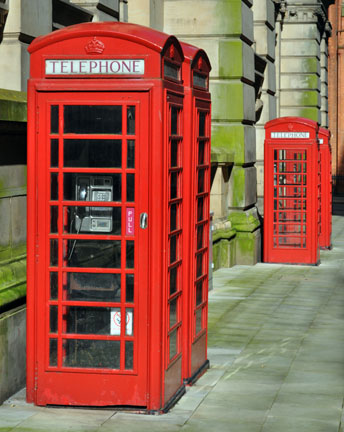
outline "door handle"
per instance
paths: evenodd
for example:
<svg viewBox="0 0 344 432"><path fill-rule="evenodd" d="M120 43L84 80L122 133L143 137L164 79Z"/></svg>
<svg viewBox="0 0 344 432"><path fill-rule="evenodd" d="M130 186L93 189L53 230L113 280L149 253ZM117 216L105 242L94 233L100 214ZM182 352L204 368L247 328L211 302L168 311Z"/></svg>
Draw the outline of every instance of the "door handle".
<svg viewBox="0 0 344 432"><path fill-rule="evenodd" d="M144 212L140 214L140 228L145 229L148 227L148 214Z"/></svg>

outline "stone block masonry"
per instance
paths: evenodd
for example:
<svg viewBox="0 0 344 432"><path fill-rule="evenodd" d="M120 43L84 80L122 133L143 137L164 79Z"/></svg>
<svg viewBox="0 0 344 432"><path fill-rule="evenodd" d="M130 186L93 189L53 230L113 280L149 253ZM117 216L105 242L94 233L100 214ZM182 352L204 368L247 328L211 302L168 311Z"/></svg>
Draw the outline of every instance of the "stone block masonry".
<svg viewBox="0 0 344 432"><path fill-rule="evenodd" d="M209 56L212 66L210 85L212 97L212 147L214 157L219 152L228 155L225 164L217 165L217 158L212 160L215 171L211 194L211 208L215 213L216 222L226 221L230 215L234 211L245 219L246 213L255 214L256 194L256 171L255 166L256 150L254 122L256 118L255 105L256 98L255 83L255 56L253 48L253 23L252 2L247 0L214 0L210 8L207 0L178 0L178 9L174 0L164 0L164 30L185 41L204 49ZM219 229L214 245L215 261L215 268L221 265L229 266L243 262L255 262L252 252L244 247L240 250L246 250L249 258L235 252L238 248L229 246L231 242L241 243L242 239L236 235L235 223L231 221L231 227L227 233ZM273 21L273 16L270 10L268 19ZM254 241L259 241L259 236L254 236Z"/></svg>

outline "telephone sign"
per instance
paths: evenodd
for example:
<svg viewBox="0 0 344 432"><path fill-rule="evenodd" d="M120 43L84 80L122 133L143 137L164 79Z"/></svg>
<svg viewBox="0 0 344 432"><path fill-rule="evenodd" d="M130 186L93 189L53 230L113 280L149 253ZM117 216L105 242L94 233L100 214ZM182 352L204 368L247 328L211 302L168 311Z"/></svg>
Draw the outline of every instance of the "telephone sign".
<svg viewBox="0 0 344 432"><path fill-rule="evenodd" d="M208 365L206 354L208 244L210 163L210 95L205 91L192 110L183 83L184 51L176 37L126 22L82 23L36 38L30 46L31 64L28 94L28 219L27 400L39 405L135 406L148 411L165 412L185 391L186 366L193 355L193 374ZM194 71L200 86L208 82L210 64L203 68L201 64ZM190 355L188 327L192 320L196 348ZM191 175L194 182L191 209L186 184ZM188 154L191 139L198 154L197 162ZM186 132L194 122L195 132L192 138ZM192 266L196 279L189 280L187 274ZM188 298L197 292L198 298L190 305ZM190 257L189 240L194 246Z"/></svg>

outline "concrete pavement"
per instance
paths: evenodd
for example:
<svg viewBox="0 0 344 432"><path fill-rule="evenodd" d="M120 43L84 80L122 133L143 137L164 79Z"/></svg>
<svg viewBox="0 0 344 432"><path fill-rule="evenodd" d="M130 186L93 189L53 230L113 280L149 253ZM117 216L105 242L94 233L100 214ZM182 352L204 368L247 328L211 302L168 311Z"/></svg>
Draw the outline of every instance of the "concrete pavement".
<svg viewBox="0 0 344 432"><path fill-rule="evenodd" d="M344 432L343 402L344 392L344 215L341 203L334 203L335 215L333 219L333 250L321 252L321 265L317 267L261 264L252 267L242 266L217 271L214 275L214 289L210 294L209 305L209 357L211 368L188 391L168 414L157 416L118 412L112 410L60 408L41 408L26 404L21 391L0 406L0 432L69 431L129 432L133 431L230 432Z"/></svg>

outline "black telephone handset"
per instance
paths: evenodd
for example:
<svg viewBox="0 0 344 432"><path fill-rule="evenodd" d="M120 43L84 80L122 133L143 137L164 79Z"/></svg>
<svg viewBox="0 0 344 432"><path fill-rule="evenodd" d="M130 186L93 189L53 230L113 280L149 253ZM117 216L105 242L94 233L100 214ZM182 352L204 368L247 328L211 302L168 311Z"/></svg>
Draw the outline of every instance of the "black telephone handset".
<svg viewBox="0 0 344 432"><path fill-rule="evenodd" d="M77 232L102 232L107 233L112 231L113 224L112 217L112 207L97 207L79 206L75 214L75 228ZM96 201L111 202L113 199L113 186L112 177L108 176L78 176L76 179L76 201Z"/></svg>

